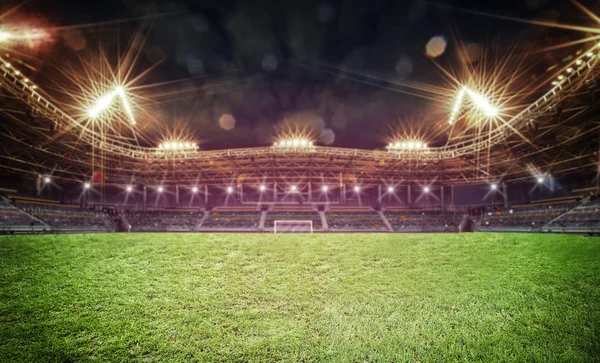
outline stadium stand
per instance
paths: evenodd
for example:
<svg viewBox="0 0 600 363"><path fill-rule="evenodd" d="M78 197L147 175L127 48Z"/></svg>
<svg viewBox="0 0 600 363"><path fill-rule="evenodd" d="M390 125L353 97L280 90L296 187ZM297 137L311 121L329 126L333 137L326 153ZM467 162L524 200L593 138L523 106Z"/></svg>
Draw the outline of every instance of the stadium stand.
<svg viewBox="0 0 600 363"><path fill-rule="evenodd" d="M335 231L366 231L389 232L389 230L378 212L371 211L369 207L334 206L329 212L325 213L330 230Z"/></svg>
<svg viewBox="0 0 600 363"><path fill-rule="evenodd" d="M0 232L13 232L17 231L28 232L42 228L42 229L46 227L42 222L12 205L6 203L0 202Z"/></svg>
<svg viewBox="0 0 600 363"><path fill-rule="evenodd" d="M16 201L16 205L22 210L47 224L56 230L68 232L75 231L92 231L101 232L112 231L112 223L106 214L91 210L83 210L75 205L66 205L56 204L50 201L34 200L25 200L21 199Z"/></svg>
<svg viewBox="0 0 600 363"><path fill-rule="evenodd" d="M572 209L576 207L579 202L577 198L562 198L554 201L550 200L521 205L516 205L511 208L499 210L495 212L491 212L483 216L481 223L481 230L538 230L551 221Z"/></svg>
<svg viewBox="0 0 600 363"><path fill-rule="evenodd" d="M398 208L388 208L384 214L395 232L460 232L459 226L463 215L462 213L454 212L417 211Z"/></svg>
<svg viewBox="0 0 600 363"><path fill-rule="evenodd" d="M256 230L259 226L261 212L257 211L255 206L228 206L226 207L218 207L207 213L200 227L201 229L228 230L238 229L243 230Z"/></svg>
<svg viewBox="0 0 600 363"><path fill-rule="evenodd" d="M273 230L275 221L282 220L292 221L295 220L311 220L313 225L313 230L321 230L323 227L321 217L317 211L314 211L312 206L287 206L274 206L273 210L268 212L265 221L264 228L267 229Z"/></svg>
<svg viewBox="0 0 600 363"><path fill-rule="evenodd" d="M131 227L131 232L153 232L176 231L192 231L201 221L202 213L198 211L181 210L177 211L173 210L163 210L159 211L125 211L125 217Z"/></svg>
<svg viewBox="0 0 600 363"><path fill-rule="evenodd" d="M583 231L588 230L600 230L600 200L597 200L588 202L578 206L557 218L547 225L550 230L555 230L560 229L564 231L581 230Z"/></svg>

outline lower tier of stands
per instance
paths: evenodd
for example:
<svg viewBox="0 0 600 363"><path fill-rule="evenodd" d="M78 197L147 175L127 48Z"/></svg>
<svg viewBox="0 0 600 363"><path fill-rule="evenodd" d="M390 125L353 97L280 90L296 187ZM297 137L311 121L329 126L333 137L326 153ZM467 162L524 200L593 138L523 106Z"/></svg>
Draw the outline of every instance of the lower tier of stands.
<svg viewBox="0 0 600 363"><path fill-rule="evenodd" d="M207 212L207 215L200 227L203 229L205 228L216 229L256 229L259 225L261 213L257 211L214 211L212 212Z"/></svg>
<svg viewBox="0 0 600 363"><path fill-rule="evenodd" d="M268 213L266 217L264 227L269 229L273 229L276 221L312 221L313 230L321 230L323 227L321 218L317 211L299 211L289 212L277 211L273 211Z"/></svg>
<svg viewBox="0 0 600 363"><path fill-rule="evenodd" d="M459 232L459 225L464 214L459 213L434 212L410 211L388 211L384 213L389 222L395 232Z"/></svg>
<svg viewBox="0 0 600 363"><path fill-rule="evenodd" d="M389 231L385 223L379 214L380 213L369 211L332 211L325 213L330 231L331 230L336 231L336 230L343 231L378 231L380 232Z"/></svg>
<svg viewBox="0 0 600 363"><path fill-rule="evenodd" d="M497 211L484 216L481 223L481 230L538 230L555 218L559 216L573 208L577 205L576 201L569 200L560 202L539 204L523 205Z"/></svg>
<svg viewBox="0 0 600 363"><path fill-rule="evenodd" d="M192 231L200 223L202 216L202 212L162 211L131 211L124 214L131 227L131 232L162 232L172 230Z"/></svg>
<svg viewBox="0 0 600 363"><path fill-rule="evenodd" d="M42 221L56 230L71 231L102 231L104 232L112 230L112 223L105 213L89 210L83 210L75 206L22 203L17 203L17 206L30 215Z"/></svg>
<svg viewBox="0 0 600 363"><path fill-rule="evenodd" d="M548 226L549 229L600 229L600 200L594 201L580 205L553 221Z"/></svg>

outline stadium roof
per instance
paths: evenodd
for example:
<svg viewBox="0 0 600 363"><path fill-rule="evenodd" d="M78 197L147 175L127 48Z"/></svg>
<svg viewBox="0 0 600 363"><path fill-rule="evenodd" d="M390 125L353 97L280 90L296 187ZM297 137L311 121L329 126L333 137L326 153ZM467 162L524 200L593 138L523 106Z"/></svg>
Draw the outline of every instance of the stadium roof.
<svg viewBox="0 0 600 363"><path fill-rule="evenodd" d="M343 5L315 5L317 22L332 39L310 46L297 44L302 39L291 19L272 25L242 39L232 29L254 29L261 17L243 1L234 5L229 22L219 18L226 7L217 4L201 9L185 8L183 13L155 12L156 24L143 20L50 27L33 47L4 41L2 60L2 148L0 165L6 173L46 174L52 172L65 178L84 178L101 169L106 174L129 173L176 182L199 178L215 182L234 177L252 180L294 169L298 178L355 177L456 183L518 179L542 174L565 174L596 170L598 162L598 122L595 112L598 49L592 27L593 17L583 21L563 12L564 4L547 3L547 8L475 12L461 7L425 6L422 21L408 28L432 29L403 44L421 48L402 55L387 48L395 31L408 37L407 30L394 30L385 14L417 9L411 4L365 5L364 9L381 27L370 35L346 34L346 19L358 26L356 15ZM180 45L189 37L187 26L198 31L201 41L198 47L210 50L204 59L188 41L185 49L164 53L173 18L182 19ZM475 22L490 21L491 40L477 35L471 24L463 28L469 37L432 25L439 17L452 19L460 29L468 18ZM273 143L283 138L305 137L315 144L314 150L284 150L272 147ZM422 150L387 150L385 146L413 142L428 145ZM198 150L158 150L159 144L199 144ZM547 15L547 10L558 10L561 15L552 23L530 18ZM345 52L340 45L324 51L337 40L353 45L354 52ZM264 41L272 51L252 53ZM521 24L521 37L516 41L513 24ZM278 40L273 34L277 28L288 35ZM217 34L225 23L228 36ZM3 32L18 34L14 25ZM125 44L115 41L125 32ZM298 10L284 7L282 15ZM217 37L227 45L212 44ZM438 14L447 8L450 15ZM20 16L31 18L24 10Z"/></svg>

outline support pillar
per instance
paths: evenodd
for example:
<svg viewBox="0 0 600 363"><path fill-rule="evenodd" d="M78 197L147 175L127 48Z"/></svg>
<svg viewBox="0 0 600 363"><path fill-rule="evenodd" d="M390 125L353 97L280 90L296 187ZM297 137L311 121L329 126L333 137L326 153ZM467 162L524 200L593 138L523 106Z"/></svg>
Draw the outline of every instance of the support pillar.
<svg viewBox="0 0 600 363"><path fill-rule="evenodd" d="M204 187L204 201L205 207L208 203L208 185L205 184Z"/></svg>
<svg viewBox="0 0 600 363"><path fill-rule="evenodd" d="M309 179L308 186L308 202L311 203L312 201L312 183Z"/></svg>
<svg viewBox="0 0 600 363"><path fill-rule="evenodd" d="M409 206L412 204L412 200L411 185L408 185L407 192L407 199Z"/></svg>
<svg viewBox="0 0 600 363"><path fill-rule="evenodd" d="M444 189L445 189L443 185L441 187L441 208L443 212L446 210L445 205L445 194Z"/></svg>
<svg viewBox="0 0 600 363"><path fill-rule="evenodd" d="M382 199L382 185L380 185L382 184L378 185L378 202L381 203Z"/></svg>
<svg viewBox="0 0 600 363"><path fill-rule="evenodd" d="M145 184L143 187L143 210L146 210L147 208L147 187Z"/></svg>
<svg viewBox="0 0 600 363"><path fill-rule="evenodd" d="M176 184L175 189L175 206L178 207L180 203L180 189L178 184Z"/></svg>
<svg viewBox="0 0 600 363"><path fill-rule="evenodd" d="M242 183L238 183L238 186L240 198L240 202L243 202L243 185Z"/></svg>
<svg viewBox="0 0 600 363"><path fill-rule="evenodd" d="M273 202L277 202L277 182L275 181L273 185Z"/></svg>
<svg viewBox="0 0 600 363"><path fill-rule="evenodd" d="M452 185L451 188L451 203L454 207L455 205L454 189L454 185Z"/></svg>
<svg viewBox="0 0 600 363"><path fill-rule="evenodd" d="M504 208L507 209L508 207L508 199L507 188L505 183L502 183L502 188L503 200Z"/></svg>

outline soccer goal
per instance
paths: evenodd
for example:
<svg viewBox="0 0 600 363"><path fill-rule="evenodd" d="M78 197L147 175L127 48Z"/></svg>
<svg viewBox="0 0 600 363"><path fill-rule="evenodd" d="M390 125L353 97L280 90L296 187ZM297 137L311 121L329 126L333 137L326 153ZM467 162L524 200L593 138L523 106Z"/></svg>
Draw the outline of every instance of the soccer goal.
<svg viewBox="0 0 600 363"><path fill-rule="evenodd" d="M313 220L275 220L274 223L274 233L313 233Z"/></svg>

